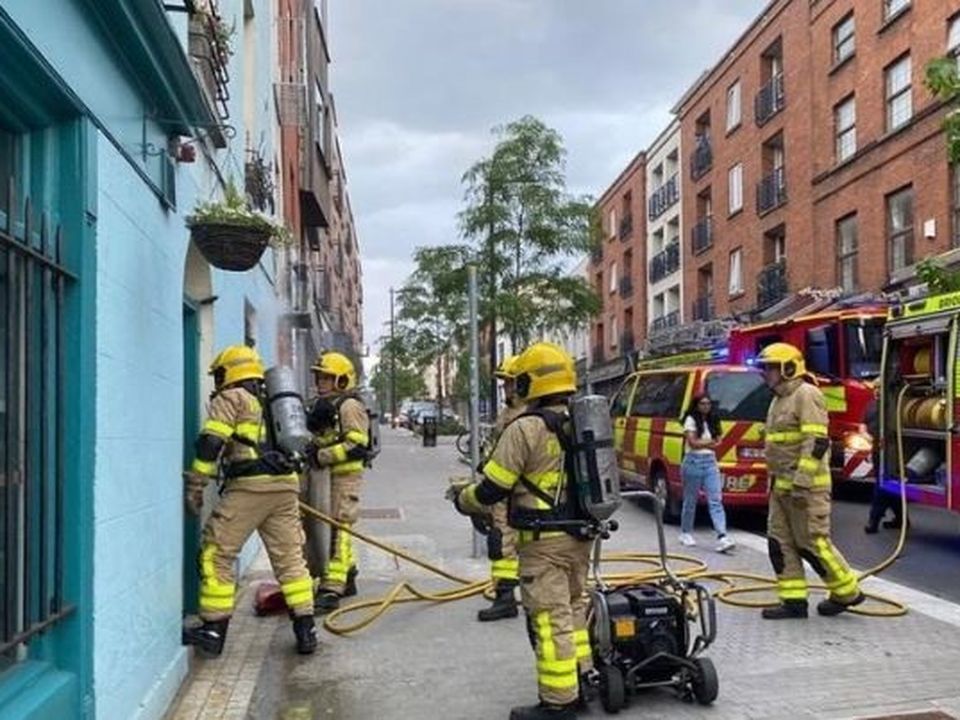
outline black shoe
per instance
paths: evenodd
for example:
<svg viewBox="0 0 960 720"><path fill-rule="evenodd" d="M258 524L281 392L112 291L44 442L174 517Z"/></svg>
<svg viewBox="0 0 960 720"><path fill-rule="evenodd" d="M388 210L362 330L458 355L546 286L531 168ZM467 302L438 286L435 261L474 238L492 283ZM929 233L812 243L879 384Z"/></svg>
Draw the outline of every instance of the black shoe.
<svg viewBox="0 0 960 720"><path fill-rule="evenodd" d="M572 705L564 705L560 706L542 702L533 706L519 707L513 708L510 713L509 720L575 720L576 714Z"/></svg>
<svg viewBox="0 0 960 720"><path fill-rule="evenodd" d="M293 629L296 639L296 649L299 654L308 655L313 654L317 648L318 642L317 633L313 616L307 615L305 616L298 616L293 619Z"/></svg>
<svg viewBox="0 0 960 720"><path fill-rule="evenodd" d="M862 592L858 592L857 596L851 600L842 602L829 597L821 602L817 605L817 611L819 615L829 617L839 615L850 608L865 602L865 596Z"/></svg>
<svg viewBox="0 0 960 720"><path fill-rule="evenodd" d="M878 525L875 523L868 523L864 528L864 534L876 534L878 531Z"/></svg>
<svg viewBox="0 0 960 720"><path fill-rule="evenodd" d="M579 674L578 683L578 698L574 705L574 710L578 713L589 711L589 703L597 698L598 694L598 683L595 679L596 675L596 671L590 671Z"/></svg>
<svg viewBox="0 0 960 720"><path fill-rule="evenodd" d="M901 530L903 522L902 519L892 519L894 520L883 521L882 526L886 529ZM907 523L907 527L909 530L909 520Z"/></svg>
<svg viewBox="0 0 960 720"><path fill-rule="evenodd" d="M357 591L356 578L358 574L357 566L352 566L348 572L344 590L342 597L351 597L357 595Z"/></svg>
<svg viewBox="0 0 960 720"><path fill-rule="evenodd" d="M320 615L329 613L335 610L339 607L340 595L334 591L326 590L321 590L316 595L314 601L314 615Z"/></svg>
<svg viewBox="0 0 960 720"><path fill-rule="evenodd" d="M799 619L806 619L808 616L808 606L806 601L785 601L776 607L766 608L762 609L762 618L770 620Z"/></svg>
<svg viewBox="0 0 960 720"><path fill-rule="evenodd" d="M514 594L515 583L507 581L497 583L495 597L491 606L479 611L477 616L479 621L484 622L496 621L502 619L515 618L519 614Z"/></svg>
<svg viewBox="0 0 960 720"><path fill-rule="evenodd" d="M217 657L222 653L229 623L229 619L214 621L206 621L196 627L182 629L182 644L195 646L205 655L212 657Z"/></svg>

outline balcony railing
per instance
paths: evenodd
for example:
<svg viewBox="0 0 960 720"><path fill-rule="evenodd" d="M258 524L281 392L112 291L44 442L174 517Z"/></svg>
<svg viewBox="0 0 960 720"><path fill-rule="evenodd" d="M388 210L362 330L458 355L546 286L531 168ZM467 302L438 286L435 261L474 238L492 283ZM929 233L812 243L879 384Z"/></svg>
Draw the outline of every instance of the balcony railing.
<svg viewBox="0 0 960 720"><path fill-rule="evenodd" d="M619 280L619 293L621 297L626 298L633 294L633 289L632 278L629 276L622 276Z"/></svg>
<svg viewBox="0 0 960 720"><path fill-rule="evenodd" d="M693 254L697 255L705 251L711 247L713 243L713 238L712 217L704 217L691 229L692 250Z"/></svg>
<svg viewBox="0 0 960 720"><path fill-rule="evenodd" d="M715 314L714 301L712 295L706 295L697 298L694 302L693 307L693 319L697 321L703 321L715 319Z"/></svg>
<svg viewBox="0 0 960 720"><path fill-rule="evenodd" d="M604 347L601 343L592 347L592 364L595 365L603 363L605 360L605 356Z"/></svg>
<svg viewBox="0 0 960 720"><path fill-rule="evenodd" d="M761 88L755 98L755 118L757 126L763 126L785 107L785 99L783 73L779 73L771 78L769 82Z"/></svg>
<svg viewBox="0 0 960 720"><path fill-rule="evenodd" d="M775 169L772 173L762 178L757 187L757 213L763 214L783 205L787 200L787 194L785 169L781 167Z"/></svg>
<svg viewBox="0 0 960 720"><path fill-rule="evenodd" d="M633 352L636 348L634 335L632 331L625 331L621 334L620 341L620 350L622 354L628 354Z"/></svg>
<svg viewBox="0 0 960 720"><path fill-rule="evenodd" d="M764 267L759 273L757 289L757 308L762 309L770 306L782 300L788 293L788 286L786 261L782 259Z"/></svg>
<svg viewBox="0 0 960 720"><path fill-rule="evenodd" d="M226 27L215 2L211 2L204 13L197 12L190 17L188 32L188 51L211 106L221 121L229 118L229 68L230 49L228 36L223 29Z"/></svg>
<svg viewBox="0 0 960 720"><path fill-rule="evenodd" d="M648 216L650 220L654 220L661 215L674 204L679 200L679 185L677 173L674 173L666 182L651 195L648 201Z"/></svg>
<svg viewBox="0 0 960 720"><path fill-rule="evenodd" d="M709 137L706 134L698 135L696 141L697 145L691 156L691 177L694 181L698 180L702 177L711 169L713 160L711 143Z"/></svg>
<svg viewBox="0 0 960 720"><path fill-rule="evenodd" d="M650 262L649 274L651 283L657 282L677 271L680 266L680 244L678 240L673 240L667 245L665 249L653 257Z"/></svg>
<svg viewBox="0 0 960 720"><path fill-rule="evenodd" d="M633 231L633 225L632 214L626 214L621 220L619 224L619 237L621 241L626 241L631 235Z"/></svg>
<svg viewBox="0 0 960 720"><path fill-rule="evenodd" d="M650 326L651 333L678 326L680 323L680 311L678 309L654 319Z"/></svg>

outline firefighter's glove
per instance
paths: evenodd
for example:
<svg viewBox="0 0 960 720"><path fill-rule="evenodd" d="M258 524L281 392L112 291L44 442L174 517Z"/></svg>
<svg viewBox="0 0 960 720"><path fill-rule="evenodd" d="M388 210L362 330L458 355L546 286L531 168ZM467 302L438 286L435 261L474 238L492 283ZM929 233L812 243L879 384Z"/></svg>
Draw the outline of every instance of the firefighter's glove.
<svg viewBox="0 0 960 720"><path fill-rule="evenodd" d="M337 411L336 407L329 398L322 397L316 399L307 410L307 426L310 431L315 434L321 433L334 427L336 419Z"/></svg>
<svg viewBox="0 0 960 720"><path fill-rule="evenodd" d="M471 482L469 478L457 477L449 478L449 484L444 495L445 499L451 502L456 502L457 497L464 488L468 486Z"/></svg>
<svg viewBox="0 0 960 720"><path fill-rule="evenodd" d="M488 536L492 529L492 518L487 514L473 514L469 516L474 529L481 535Z"/></svg>
<svg viewBox="0 0 960 720"><path fill-rule="evenodd" d="M204 501L204 490L209 478L201 474L191 471L185 471L183 474L184 486L184 496L185 506L190 515L199 516L202 510Z"/></svg>

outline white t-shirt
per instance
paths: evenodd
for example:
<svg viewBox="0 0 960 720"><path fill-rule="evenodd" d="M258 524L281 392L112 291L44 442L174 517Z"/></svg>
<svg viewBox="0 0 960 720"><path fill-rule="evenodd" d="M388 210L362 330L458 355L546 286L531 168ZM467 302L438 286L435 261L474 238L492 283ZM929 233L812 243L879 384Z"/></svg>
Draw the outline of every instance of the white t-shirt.
<svg viewBox="0 0 960 720"><path fill-rule="evenodd" d="M706 455L714 455L714 450L711 448L691 448L689 444L685 439L686 450L688 453ZM685 433L691 432L697 435L697 427L696 422L693 417L688 415L684 423L683 429ZM699 435L699 439L706 440L712 440L714 439L708 426L704 424L703 433Z"/></svg>

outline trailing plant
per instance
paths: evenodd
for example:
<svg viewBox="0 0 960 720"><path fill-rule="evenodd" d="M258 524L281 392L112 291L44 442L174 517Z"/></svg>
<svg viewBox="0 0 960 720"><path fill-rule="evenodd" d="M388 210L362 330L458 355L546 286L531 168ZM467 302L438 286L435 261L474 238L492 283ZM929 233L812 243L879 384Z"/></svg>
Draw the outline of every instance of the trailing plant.
<svg viewBox="0 0 960 720"><path fill-rule="evenodd" d="M186 218L188 228L203 225L227 225L235 227L248 228L252 231L267 234L274 245L289 245L293 240L288 230L264 215L250 209L248 202L231 180L226 186L223 200L207 202L198 204L191 215Z"/></svg>

